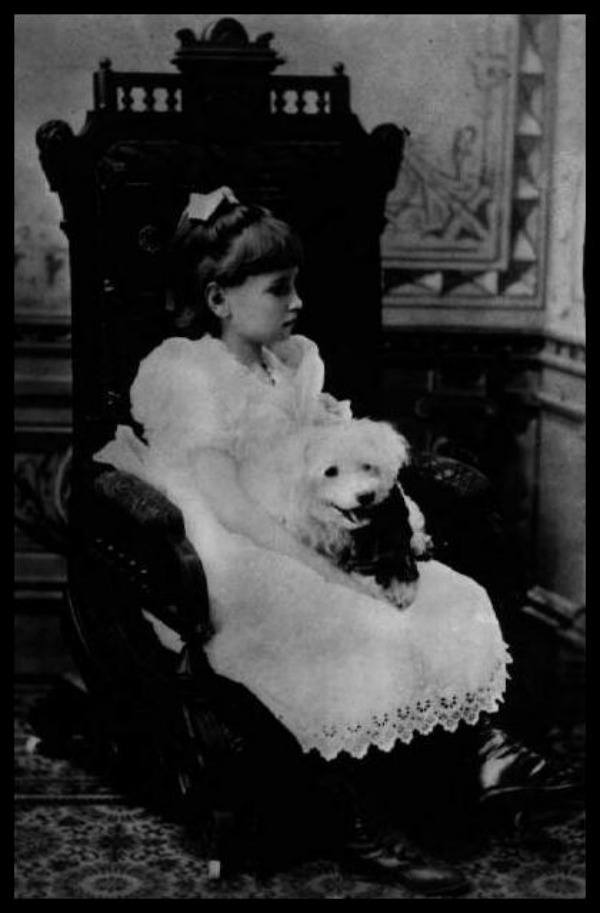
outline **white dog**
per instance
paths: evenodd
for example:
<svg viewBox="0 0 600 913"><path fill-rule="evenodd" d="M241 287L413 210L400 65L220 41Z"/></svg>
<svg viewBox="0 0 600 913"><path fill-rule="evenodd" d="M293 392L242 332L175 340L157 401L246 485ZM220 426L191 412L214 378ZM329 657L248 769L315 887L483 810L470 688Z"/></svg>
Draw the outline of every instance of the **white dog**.
<svg viewBox="0 0 600 913"><path fill-rule="evenodd" d="M430 544L421 510L402 490L397 480L398 472L410 459L407 440L388 424L367 419L355 419L326 426L308 426L267 446L241 467L240 482L250 495L303 541L349 572L360 574L363 585L367 580L374 595L383 596L399 607L406 607L414 598L419 577L415 557L426 557Z"/></svg>

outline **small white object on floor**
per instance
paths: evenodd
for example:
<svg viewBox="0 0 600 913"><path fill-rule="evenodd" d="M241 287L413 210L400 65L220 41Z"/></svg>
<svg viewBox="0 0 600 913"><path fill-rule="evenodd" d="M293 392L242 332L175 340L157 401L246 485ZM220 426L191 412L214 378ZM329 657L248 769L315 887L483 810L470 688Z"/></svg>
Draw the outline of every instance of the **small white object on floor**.
<svg viewBox="0 0 600 913"><path fill-rule="evenodd" d="M221 876L221 864L220 860L212 859L208 861L208 878L212 880L218 880Z"/></svg>
<svg viewBox="0 0 600 913"><path fill-rule="evenodd" d="M34 754L42 740L37 736L33 735L28 737L25 744L25 750L27 754Z"/></svg>

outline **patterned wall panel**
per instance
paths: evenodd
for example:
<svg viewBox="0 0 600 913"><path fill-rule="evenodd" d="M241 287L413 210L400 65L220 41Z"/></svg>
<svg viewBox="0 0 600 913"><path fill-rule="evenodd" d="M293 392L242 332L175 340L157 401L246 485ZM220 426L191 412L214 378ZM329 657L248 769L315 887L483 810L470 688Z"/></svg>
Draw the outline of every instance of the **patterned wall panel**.
<svg viewBox="0 0 600 913"><path fill-rule="evenodd" d="M472 114L448 136L445 145L430 154L426 137L417 136L408 145L405 164L398 183L387 201L387 223L382 240L384 276L384 324L389 327L417 324L427 326L462 325L509 328L540 328L544 301L545 252L552 123L552 74L556 56L556 18L550 15L488 16L484 37L465 63L465 95L472 99Z"/></svg>

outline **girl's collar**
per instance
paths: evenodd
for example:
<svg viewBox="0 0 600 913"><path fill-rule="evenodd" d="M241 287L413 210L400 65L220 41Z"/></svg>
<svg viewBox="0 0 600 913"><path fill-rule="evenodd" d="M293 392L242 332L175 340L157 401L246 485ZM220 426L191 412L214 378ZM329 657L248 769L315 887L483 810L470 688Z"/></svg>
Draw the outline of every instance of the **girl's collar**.
<svg viewBox="0 0 600 913"><path fill-rule="evenodd" d="M261 361L255 365L248 365L238 358L225 344L221 339L210 334L206 334L204 338L214 349L227 357L227 363L262 382L267 382L274 385L277 380L277 374L285 365L273 350L265 346L261 347Z"/></svg>

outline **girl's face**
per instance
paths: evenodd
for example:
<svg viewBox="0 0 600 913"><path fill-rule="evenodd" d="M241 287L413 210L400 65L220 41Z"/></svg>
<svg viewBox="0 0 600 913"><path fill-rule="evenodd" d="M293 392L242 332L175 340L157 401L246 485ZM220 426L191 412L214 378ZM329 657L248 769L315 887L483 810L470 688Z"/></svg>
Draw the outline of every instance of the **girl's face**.
<svg viewBox="0 0 600 913"><path fill-rule="evenodd" d="M268 345L286 338L291 334L302 304L295 287L298 268L292 268L248 277L241 285L222 289L223 301L218 315L221 319L223 339L234 346L257 347L261 345Z"/></svg>

